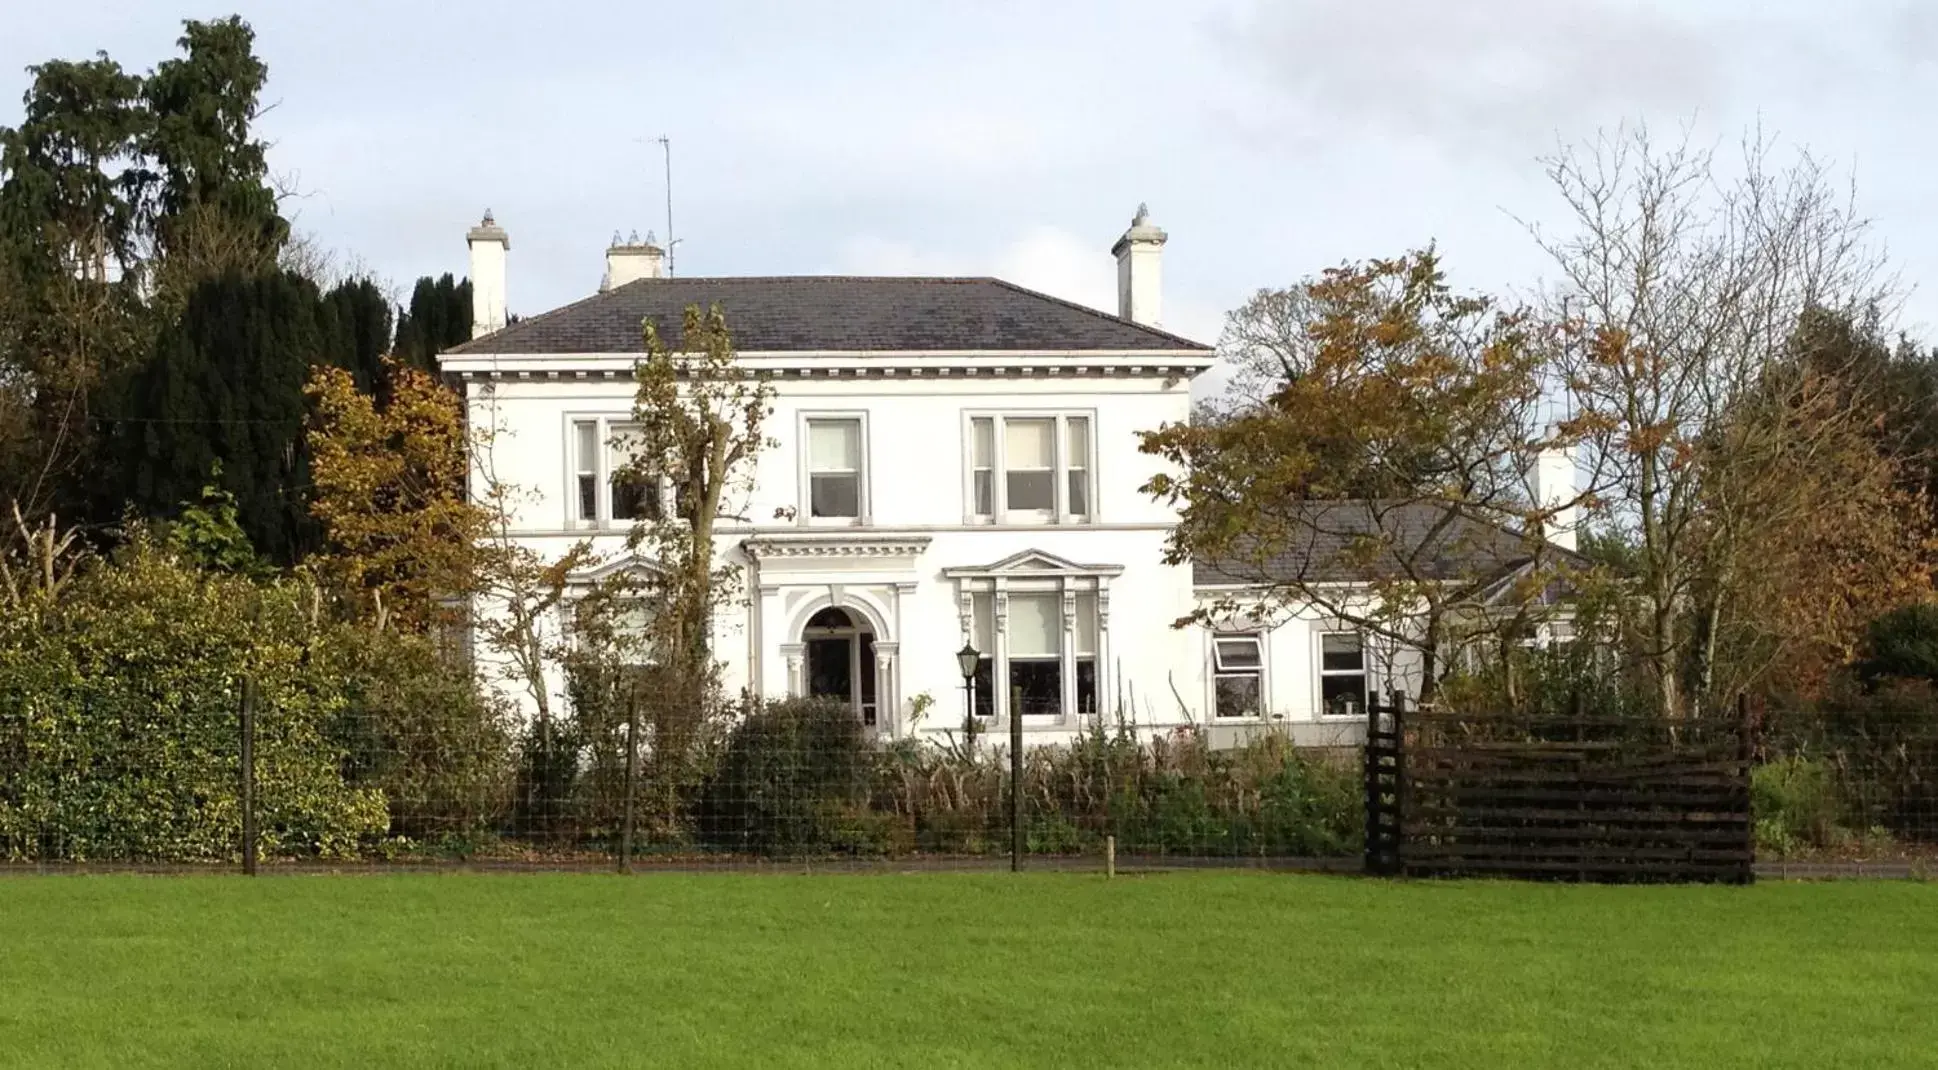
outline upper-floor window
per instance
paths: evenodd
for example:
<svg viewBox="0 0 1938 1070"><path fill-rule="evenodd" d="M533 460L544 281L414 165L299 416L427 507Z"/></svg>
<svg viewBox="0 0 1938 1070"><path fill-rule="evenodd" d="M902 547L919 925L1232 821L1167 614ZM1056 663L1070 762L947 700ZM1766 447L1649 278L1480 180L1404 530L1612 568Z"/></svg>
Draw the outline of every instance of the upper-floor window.
<svg viewBox="0 0 1938 1070"><path fill-rule="evenodd" d="M604 527L641 520L658 520L664 513L663 482L640 474L637 462L638 428L612 418L583 418L571 422L571 458L573 482L570 519L577 527Z"/></svg>
<svg viewBox="0 0 1938 1070"><path fill-rule="evenodd" d="M969 514L984 523L1080 523L1090 520L1094 490L1090 417L1079 414L995 414L971 416L969 430Z"/></svg>
<svg viewBox="0 0 1938 1070"><path fill-rule="evenodd" d="M806 418L807 462L807 515L810 520L857 522L863 517L866 496L865 439L862 419L857 416L825 417L815 416Z"/></svg>

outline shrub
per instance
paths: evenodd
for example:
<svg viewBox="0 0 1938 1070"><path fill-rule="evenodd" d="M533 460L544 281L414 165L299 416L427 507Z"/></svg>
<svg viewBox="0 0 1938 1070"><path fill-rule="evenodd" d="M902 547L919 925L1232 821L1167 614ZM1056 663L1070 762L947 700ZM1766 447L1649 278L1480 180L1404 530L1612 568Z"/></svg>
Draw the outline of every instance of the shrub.
<svg viewBox="0 0 1938 1070"><path fill-rule="evenodd" d="M509 713L498 699L481 694L467 665L440 652L429 638L345 624L329 630L318 650L319 668L340 683L344 700L331 720L328 737L345 751L344 774L350 784L380 790L387 800L392 834L432 842L467 843L498 829L508 812L511 797L512 739Z"/></svg>
<svg viewBox="0 0 1938 1070"><path fill-rule="evenodd" d="M1915 679L1938 682L1938 604L1920 603L1905 606L1886 613L1871 621L1867 627L1864 654L1857 667L1863 678L1873 681L1883 678Z"/></svg>
<svg viewBox="0 0 1938 1070"><path fill-rule="evenodd" d="M1850 837L1843 825L1844 813L1831 767L1825 761L1789 756L1755 767L1751 781L1752 805L1758 851L1779 857L1792 854L1803 848L1831 848Z"/></svg>
<svg viewBox="0 0 1938 1070"><path fill-rule="evenodd" d="M1760 733L1764 752L1772 764L1781 759L1811 760L1826 768L1836 793L1844 827L1927 841L1938 839L1938 825L1931 816L1938 813L1938 696L1925 681L1876 681L1869 689L1838 682L1813 699L1774 704L1766 711Z"/></svg>
<svg viewBox="0 0 1938 1070"><path fill-rule="evenodd" d="M698 825L700 839L711 846L764 853L839 849L856 845L854 814L865 804L874 770L875 751L848 704L824 699L790 699L752 707L731 731L720 760L703 786Z"/></svg>
<svg viewBox="0 0 1938 1070"><path fill-rule="evenodd" d="M92 564L55 601L37 600L0 619L0 855L16 859L179 861L227 860L240 856L238 681L245 673L256 680L257 793L262 853L346 857L374 842L387 828L382 792L345 780L346 752L328 732L346 703L337 679L311 656L317 640L308 589L291 583L258 584L239 577L198 572L146 537L138 536L116 560Z"/></svg>

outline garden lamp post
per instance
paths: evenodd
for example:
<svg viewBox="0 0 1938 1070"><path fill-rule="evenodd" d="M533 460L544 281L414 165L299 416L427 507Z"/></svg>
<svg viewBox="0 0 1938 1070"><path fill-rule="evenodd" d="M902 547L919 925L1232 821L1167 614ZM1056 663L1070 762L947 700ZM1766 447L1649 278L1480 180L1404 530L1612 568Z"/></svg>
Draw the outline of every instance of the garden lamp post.
<svg viewBox="0 0 1938 1070"><path fill-rule="evenodd" d="M973 744L975 708L974 693L974 678L982 656L971 643L966 643L964 647L956 653L959 671L964 681L966 704L965 735L969 743Z"/></svg>

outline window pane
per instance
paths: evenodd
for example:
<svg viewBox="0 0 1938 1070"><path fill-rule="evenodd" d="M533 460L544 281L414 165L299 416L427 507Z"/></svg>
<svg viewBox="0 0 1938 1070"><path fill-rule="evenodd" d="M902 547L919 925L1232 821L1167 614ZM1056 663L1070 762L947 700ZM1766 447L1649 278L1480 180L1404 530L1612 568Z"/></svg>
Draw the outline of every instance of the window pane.
<svg viewBox="0 0 1938 1070"><path fill-rule="evenodd" d="M1012 472L1021 469L1050 469L1054 467L1054 454L1053 450L1055 421L1048 419L1011 419L1004 422L1005 467Z"/></svg>
<svg viewBox="0 0 1938 1070"><path fill-rule="evenodd" d="M574 423L575 451L573 462L575 472L582 474L596 474L596 464L599 453L596 421L579 421Z"/></svg>
<svg viewBox="0 0 1938 1070"><path fill-rule="evenodd" d="M1054 473L1050 471L1028 471L1022 472L1011 470L1006 475L1007 505L1010 510L1031 510L1048 511L1054 509Z"/></svg>
<svg viewBox="0 0 1938 1070"><path fill-rule="evenodd" d="M613 480L610 490L611 496L612 520L648 520L657 519L660 511L657 487L643 482L622 478Z"/></svg>
<svg viewBox="0 0 1938 1070"><path fill-rule="evenodd" d="M593 521L598 519L597 492L597 477L589 472L577 476L579 505L578 520Z"/></svg>
<svg viewBox="0 0 1938 1070"><path fill-rule="evenodd" d="M1326 634L1322 640L1322 671L1361 671L1365 667L1361 637L1355 633Z"/></svg>
<svg viewBox="0 0 1938 1070"><path fill-rule="evenodd" d="M1076 645L1075 652L1079 654L1097 654L1098 632L1097 607L1097 595L1087 593L1079 593L1076 597L1075 641Z"/></svg>
<svg viewBox="0 0 1938 1070"><path fill-rule="evenodd" d="M972 594L973 642L974 647L985 655L993 656L995 649L993 619L993 596L989 594Z"/></svg>
<svg viewBox="0 0 1938 1070"><path fill-rule="evenodd" d="M610 520L652 519L658 515L657 487L643 478L636 478L641 440L636 428L614 427L606 444L606 472L610 487Z"/></svg>
<svg viewBox="0 0 1938 1070"><path fill-rule="evenodd" d="M815 473L810 476L811 516L819 518L854 518L859 516L859 476L853 473L831 474Z"/></svg>
<svg viewBox="0 0 1938 1070"><path fill-rule="evenodd" d="M996 711L994 700L993 672L994 660L990 657L984 657L979 661L973 683L973 689L975 705L974 711L977 717L993 717Z"/></svg>
<svg viewBox="0 0 1938 1070"><path fill-rule="evenodd" d="M610 476L635 463L639 459L635 456L641 445L641 438L637 428L613 427L606 445L607 453L607 471Z"/></svg>
<svg viewBox="0 0 1938 1070"><path fill-rule="evenodd" d="M1095 658L1084 658L1076 661L1076 684L1078 712L1084 714L1094 714L1098 712L1097 683L1097 666Z"/></svg>
<svg viewBox="0 0 1938 1070"><path fill-rule="evenodd" d="M1255 636L1239 636L1214 639L1217 671L1236 671L1256 669L1261 665L1259 645Z"/></svg>
<svg viewBox="0 0 1938 1070"><path fill-rule="evenodd" d="M1053 594L1029 594L1008 596L1008 629L1009 651L1012 657L1055 656L1060 653L1061 625L1060 596Z"/></svg>
<svg viewBox="0 0 1938 1070"><path fill-rule="evenodd" d="M1021 660L1012 658L1010 664L1010 681L1012 693L1020 692L1021 713L1026 716L1058 715L1062 714L1061 681L1061 663L1059 659Z"/></svg>
<svg viewBox="0 0 1938 1070"><path fill-rule="evenodd" d="M1257 715L1260 707L1260 678L1257 674L1219 675L1215 680L1216 716L1221 717L1240 717Z"/></svg>
<svg viewBox="0 0 1938 1070"><path fill-rule="evenodd" d="M1084 417L1067 417L1066 422L1066 465L1073 468L1086 467L1089 454L1088 418Z"/></svg>
<svg viewBox="0 0 1938 1070"><path fill-rule="evenodd" d="M859 472L861 457L861 428L858 420L809 420L810 470L815 471Z"/></svg>
<svg viewBox="0 0 1938 1070"><path fill-rule="evenodd" d="M1073 515L1084 516L1089 514L1088 474L1085 470L1072 469L1067 473L1068 483L1068 511Z"/></svg>
<svg viewBox="0 0 1938 1070"><path fill-rule="evenodd" d="M1364 674L1344 674L1322 677L1322 700L1323 712L1330 715L1363 715L1366 705L1366 683Z"/></svg>
<svg viewBox="0 0 1938 1070"><path fill-rule="evenodd" d="M993 439L993 420L989 418L974 418L972 422L972 467L987 468L993 467L994 460Z"/></svg>
<svg viewBox="0 0 1938 1070"><path fill-rule="evenodd" d="M989 516L994 514L993 497L993 471L988 469L978 469L973 473L974 487L974 512L980 516Z"/></svg>

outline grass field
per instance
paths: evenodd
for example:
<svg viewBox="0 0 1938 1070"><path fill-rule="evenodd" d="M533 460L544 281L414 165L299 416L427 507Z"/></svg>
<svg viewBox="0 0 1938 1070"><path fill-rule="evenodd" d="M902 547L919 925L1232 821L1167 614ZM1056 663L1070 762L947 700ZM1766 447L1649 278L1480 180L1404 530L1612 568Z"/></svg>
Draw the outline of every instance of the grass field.
<svg viewBox="0 0 1938 1070"><path fill-rule="evenodd" d="M0 879L0 1064L26 1066L1135 1066L1602 1067L1933 1066L1938 1042L1938 886L1892 882L1669 889L1405 883L1238 873L1130 876L958 874L788 877L768 875L390 875L274 878L93 876Z"/></svg>

